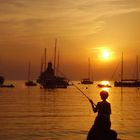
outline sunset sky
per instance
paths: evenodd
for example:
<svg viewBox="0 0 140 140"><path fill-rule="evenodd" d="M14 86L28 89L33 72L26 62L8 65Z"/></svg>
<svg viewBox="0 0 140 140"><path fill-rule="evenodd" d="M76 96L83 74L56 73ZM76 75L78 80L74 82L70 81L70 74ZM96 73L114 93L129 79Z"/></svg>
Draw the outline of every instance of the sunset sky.
<svg viewBox="0 0 140 140"><path fill-rule="evenodd" d="M36 80L40 72L41 59L45 47L47 52L47 61L53 61L53 56L55 41L57 37L57 50L59 50L60 62L60 70L69 78L78 80L87 77L88 65L88 58L90 58L91 66L92 70L91 74L94 80L110 80L119 78L119 70L122 51L124 54L125 77L135 77L136 55L140 55L140 0L0 0L0 75L4 75L6 79L27 79L27 72L28 62L31 61L31 77ZM108 59L103 58L101 54L104 50L108 51L109 55Z"/></svg>

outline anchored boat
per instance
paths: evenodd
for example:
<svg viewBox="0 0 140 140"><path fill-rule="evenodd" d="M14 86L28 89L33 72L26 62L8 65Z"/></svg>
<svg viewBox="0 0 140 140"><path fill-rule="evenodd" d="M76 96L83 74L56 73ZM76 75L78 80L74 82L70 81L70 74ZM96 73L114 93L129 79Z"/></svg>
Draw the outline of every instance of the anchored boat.
<svg viewBox="0 0 140 140"><path fill-rule="evenodd" d="M38 79L37 80L38 83L44 88L67 88L68 84L69 86L69 81L64 77L58 76L58 68L59 60L58 58L58 63L56 68L56 46L57 40L55 40L54 56L54 61L53 65L51 61L48 62L48 65L46 69L46 49L45 47L44 54L44 63L43 62L43 61L42 59L41 70L40 75ZM43 68L43 64L45 65L44 66Z"/></svg>
<svg viewBox="0 0 140 140"><path fill-rule="evenodd" d="M69 84L67 80L63 77L56 76L54 73L54 69L52 67L52 63L50 62L49 61L47 69L41 73L37 81L37 82L43 86L43 88L67 88L67 87Z"/></svg>
<svg viewBox="0 0 140 140"><path fill-rule="evenodd" d="M122 52L122 56L121 69L121 81L115 81L114 84L115 87L140 87L140 80L138 78L138 57L137 55L136 62L137 60L136 73L136 78L134 79L124 79L123 76L123 72L124 74L123 69L123 54Z"/></svg>
<svg viewBox="0 0 140 140"><path fill-rule="evenodd" d="M28 70L28 81L25 82L25 85L28 86L36 86L37 84L37 83L31 80L30 77L30 66L31 68L30 64L31 65L29 61Z"/></svg>
<svg viewBox="0 0 140 140"><path fill-rule="evenodd" d="M88 78L85 78L81 80L81 84L93 84L93 82L90 78L90 70L91 72L90 67L90 58L88 58Z"/></svg>

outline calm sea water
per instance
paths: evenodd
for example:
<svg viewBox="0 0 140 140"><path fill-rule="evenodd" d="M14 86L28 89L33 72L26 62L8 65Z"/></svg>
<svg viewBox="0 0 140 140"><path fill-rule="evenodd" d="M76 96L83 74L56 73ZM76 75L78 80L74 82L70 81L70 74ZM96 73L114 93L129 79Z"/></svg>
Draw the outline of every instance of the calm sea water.
<svg viewBox="0 0 140 140"><path fill-rule="evenodd" d="M90 104L86 98L74 86L70 86L66 89L45 90L40 88L39 86L33 87L24 87L24 81L11 81L16 87L12 89L8 88L0 88L0 140L86 140L87 134L89 130L92 125L97 114L93 114ZM118 132L118 136L123 140L140 140L140 90L136 88L123 88L121 91L121 88L117 88L112 86L109 90L109 97L108 101L111 103L112 109L111 122L112 120L112 128ZM99 93L101 89L97 88L98 80L92 85L87 86L79 84L75 82L80 89L96 103L100 100Z"/></svg>

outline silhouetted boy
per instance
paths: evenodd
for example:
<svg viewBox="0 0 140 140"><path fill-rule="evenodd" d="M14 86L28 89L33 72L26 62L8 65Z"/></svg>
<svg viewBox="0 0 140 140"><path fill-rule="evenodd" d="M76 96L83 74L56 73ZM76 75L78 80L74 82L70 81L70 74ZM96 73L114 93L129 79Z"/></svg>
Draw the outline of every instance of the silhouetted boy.
<svg viewBox="0 0 140 140"><path fill-rule="evenodd" d="M106 91L101 91L100 94L102 101L98 102L96 106L94 105L93 101L89 99L90 102L92 106L92 108L94 112L98 112L98 114L95 120L94 124L90 130L87 137L87 140L117 140L117 133L113 130L109 129L111 128L110 113L111 115L111 107L110 103L105 100L108 98L108 92Z"/></svg>

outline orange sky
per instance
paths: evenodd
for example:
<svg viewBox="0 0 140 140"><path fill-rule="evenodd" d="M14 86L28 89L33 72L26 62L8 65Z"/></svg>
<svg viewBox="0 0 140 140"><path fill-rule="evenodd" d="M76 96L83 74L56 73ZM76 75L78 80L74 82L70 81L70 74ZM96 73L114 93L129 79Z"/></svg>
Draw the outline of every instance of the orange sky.
<svg viewBox="0 0 140 140"><path fill-rule="evenodd" d="M57 47L60 53L60 70L71 79L76 79L78 80L87 76L88 57L92 58L91 59L92 74L94 79L109 80L119 78L119 67L117 73L113 74L116 69L118 64L121 59L121 52L124 52L125 74L130 77L135 76L136 55L140 55L140 1L138 0L133 1L127 0L76 0L36 0L0 0L0 70L0 74L5 76L6 79L27 79L27 70L28 62L31 61L31 68L32 78L37 80L40 70L41 57L46 46L47 53L47 60L52 60L55 38L58 40ZM101 60L99 57L103 49L108 49L111 53L112 59L105 61Z"/></svg>

